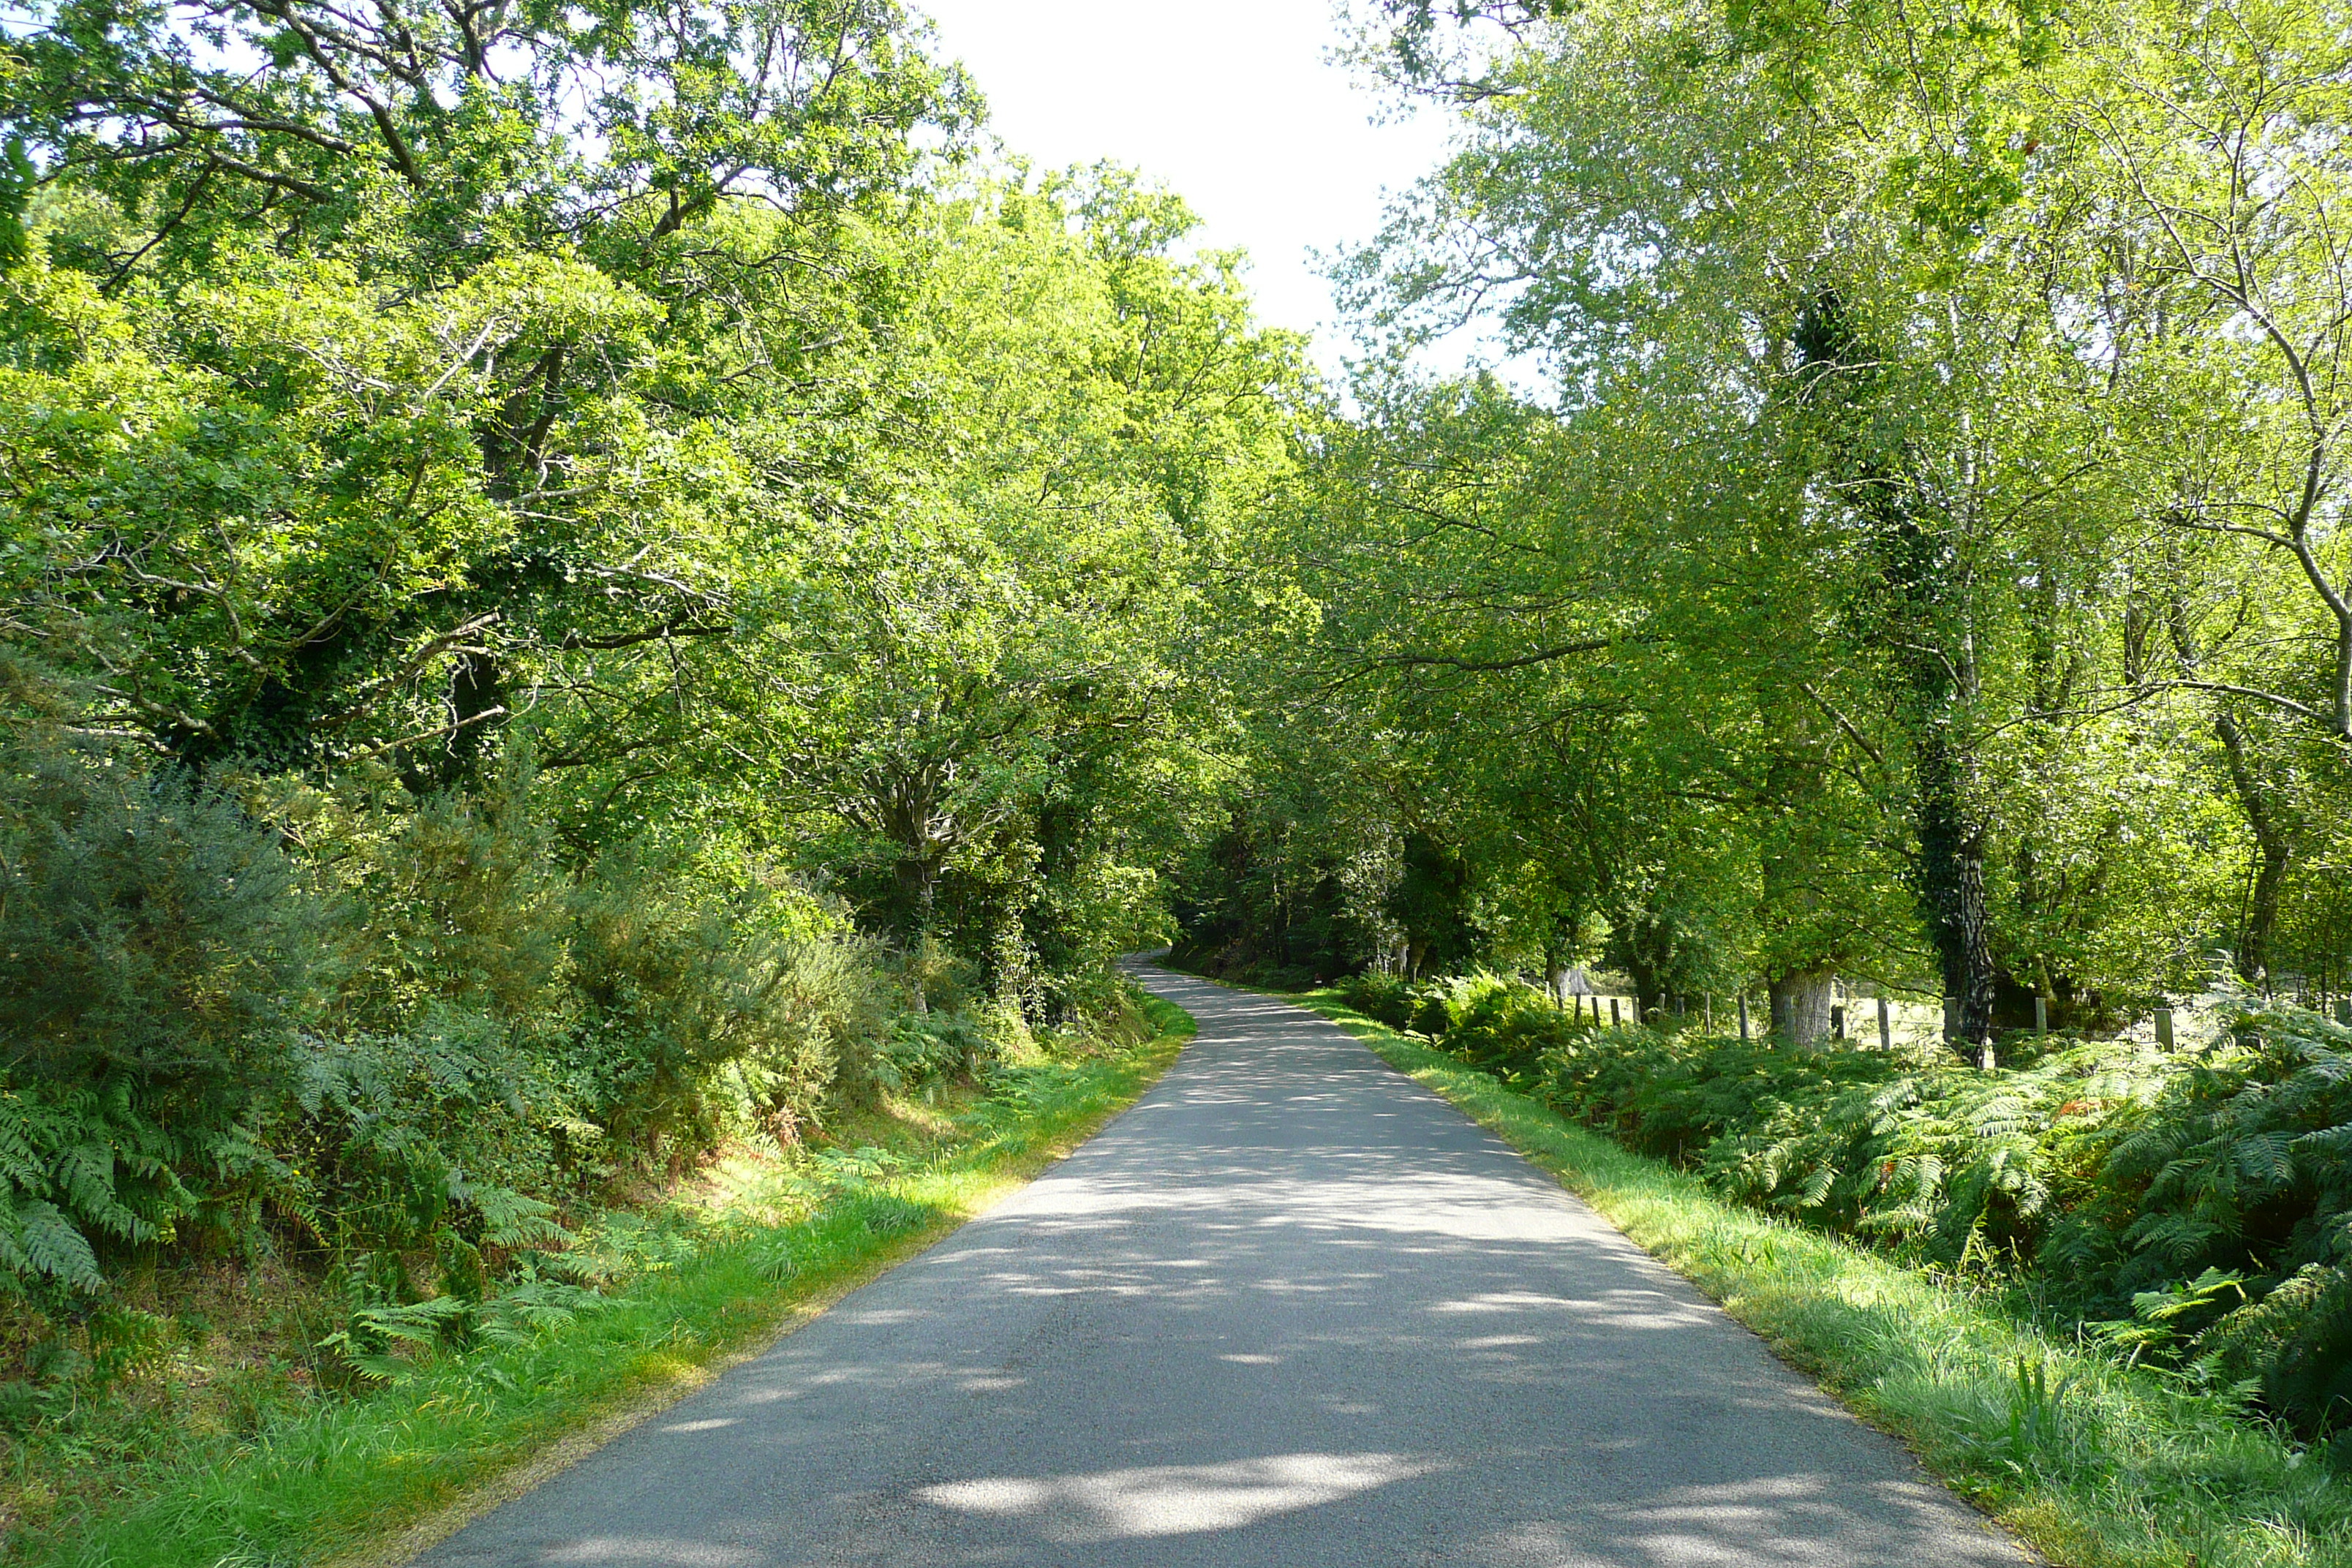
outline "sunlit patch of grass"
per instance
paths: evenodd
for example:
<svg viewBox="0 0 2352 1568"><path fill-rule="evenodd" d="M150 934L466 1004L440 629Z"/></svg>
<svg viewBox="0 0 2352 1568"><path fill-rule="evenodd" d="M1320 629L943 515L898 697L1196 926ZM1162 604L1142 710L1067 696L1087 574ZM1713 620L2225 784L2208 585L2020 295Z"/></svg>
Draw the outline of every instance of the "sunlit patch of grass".
<svg viewBox="0 0 2352 1568"><path fill-rule="evenodd" d="M1172 1061L1194 1026L1181 1010L1153 997L1143 1008L1155 1037L1010 1072L984 1097L970 1089L877 1110L835 1128L829 1147L795 1162L726 1161L671 1205L593 1228L586 1245L628 1263L626 1280L593 1308L520 1344L425 1356L391 1384L359 1398L274 1397L237 1422L185 1419L164 1405L146 1413L149 1441L85 1452L72 1508L15 1452L17 1485L50 1492L51 1519L19 1518L8 1555L16 1562L132 1568L204 1568L316 1562L397 1562L472 1515L692 1390L895 1263L920 1251L1082 1143L1107 1118L1133 1101Z"/></svg>
<svg viewBox="0 0 2352 1568"><path fill-rule="evenodd" d="M1293 997L1340 1024L1388 1061L1505 1138L1655 1256L1675 1268L1865 1418L1903 1439L1932 1471L2069 1568L2345 1568L2352 1563L2352 1482L2212 1395L2043 1335L1979 1295L1960 1290L1837 1238L1718 1198L1701 1183L1576 1125L1486 1075L1356 1014L1328 990Z"/></svg>

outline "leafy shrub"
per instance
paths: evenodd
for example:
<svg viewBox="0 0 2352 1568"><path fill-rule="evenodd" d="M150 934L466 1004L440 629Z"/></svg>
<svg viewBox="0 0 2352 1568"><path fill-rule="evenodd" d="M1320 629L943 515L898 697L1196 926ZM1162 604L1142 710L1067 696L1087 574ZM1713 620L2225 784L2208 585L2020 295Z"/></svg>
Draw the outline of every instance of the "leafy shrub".
<svg viewBox="0 0 2352 1568"><path fill-rule="evenodd" d="M765 1074L772 1086L764 1105L806 1121L817 1115L825 1099L835 1096L851 1102L867 1102L893 1072L885 1060L899 1013L908 1001L903 985L888 972L886 949L875 940L842 933L784 942L761 953L759 984L761 1010L744 1042L744 1056Z"/></svg>
<svg viewBox="0 0 2352 1568"><path fill-rule="evenodd" d="M797 1059L818 1052L817 1076L836 1058L802 1026L803 965L745 931L742 912L643 847L626 846L600 857L572 893L570 953L576 1016L567 1051L589 1115L613 1137L651 1154L666 1147L687 1155L709 1147L717 1136L722 1106L711 1092L717 1068L740 1057L760 1053L783 1093L802 1090L810 1068Z"/></svg>
<svg viewBox="0 0 2352 1568"><path fill-rule="evenodd" d="M1438 991L1433 1002L1445 1010L1444 1037L1452 1047L1474 1064L1511 1077L1534 1071L1545 1052L1569 1048L1594 1026L1561 1010L1549 994L1527 984L1482 975Z"/></svg>
<svg viewBox="0 0 2352 1568"><path fill-rule="evenodd" d="M307 1230L338 1258L366 1251L447 1250L449 1242L507 1248L563 1239L543 1198L558 1163L551 1133L562 1110L544 1061L496 1020L459 1010L434 1009L404 1035L314 1042L305 1059L294 1102L301 1121L287 1136L302 1174L286 1182L280 1205L299 1208Z"/></svg>
<svg viewBox="0 0 2352 1568"><path fill-rule="evenodd" d="M1568 1038L1574 1021L1559 1013L1547 994L1522 982L1483 973L1416 984L1396 974L1374 973L1351 976L1341 984L1341 994L1357 1010L1391 1026L1447 1038L1453 1048L1478 1059L1481 1065L1508 1058L1524 1065L1537 1050Z"/></svg>
<svg viewBox="0 0 2352 1568"><path fill-rule="evenodd" d="M0 1284L50 1302L100 1287L100 1246L163 1237L199 1201L181 1177L194 1169L239 1173L261 1162L252 1143L258 1109L289 1082L296 1023L315 975L322 912L300 889L271 836L226 799L112 755L25 742L0 755L0 1033L10 1057L0 1088Z"/></svg>
<svg viewBox="0 0 2352 1568"><path fill-rule="evenodd" d="M970 1007L976 998L973 966L928 931L919 938L898 962L898 973L910 998L919 1011L958 1012Z"/></svg>
<svg viewBox="0 0 2352 1568"><path fill-rule="evenodd" d="M109 755L19 750L0 759L0 1035L9 1042L12 1081L79 1087L117 1074L130 1079L157 1113L214 1121L232 1111L258 1086L280 1080L293 1022L309 989L320 925L316 904L299 896L293 873L270 835L229 801L173 774L156 774Z"/></svg>
<svg viewBox="0 0 2352 1568"><path fill-rule="evenodd" d="M1339 986L1341 996L1357 1011L1395 1029L1410 1027L1415 999L1411 984L1401 974L1384 972L1372 972L1349 976Z"/></svg>
<svg viewBox="0 0 2352 1568"><path fill-rule="evenodd" d="M789 879L737 862L712 868L654 838L590 846L560 840L541 784L522 758L478 789L418 797L382 770L347 769L330 788L296 779L189 781L135 755L78 750L50 736L0 752L0 1028L11 1062L0 1082L0 1331L16 1352L0 1375L0 1423L45 1423L160 1347L163 1323L108 1298L130 1247L240 1251L285 1272L288 1332L317 1387L350 1390L394 1375L425 1349L509 1341L585 1309L602 1253L566 1251L605 1205L750 1132L793 1144L811 1124L889 1091L950 1078L992 1081L1003 1059L1045 1060L1017 996L976 997L972 967L932 941L902 953L866 935ZM1103 967L1060 977L1054 1052L1146 1034L1127 990ZM900 1229L929 1215L878 1201L858 1224Z"/></svg>
<svg viewBox="0 0 2352 1568"><path fill-rule="evenodd" d="M978 1021L967 1013L933 1012L901 1017L876 1063L886 1087L896 1089L929 1079L976 1074L990 1051L990 1044Z"/></svg>

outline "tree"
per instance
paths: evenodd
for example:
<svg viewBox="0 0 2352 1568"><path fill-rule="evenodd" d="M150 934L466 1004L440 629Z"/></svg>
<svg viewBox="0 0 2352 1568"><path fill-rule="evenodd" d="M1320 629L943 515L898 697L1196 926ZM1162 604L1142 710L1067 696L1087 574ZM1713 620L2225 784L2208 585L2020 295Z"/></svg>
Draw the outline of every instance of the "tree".
<svg viewBox="0 0 2352 1568"><path fill-rule="evenodd" d="M2165 231L2124 152L2168 171L2166 147L2203 147L2178 119L2202 92L2283 129L2328 101L2315 70L2297 108L2263 109L2259 73L2303 81L2283 52L2170 67L2196 93L2120 86L2118 37L2195 40L2149 11L2087 13L2063 51L2056 20L2021 13L1946 26L1943 14L1635 5L1459 8L1388 7L1361 51L1400 86L1464 105L1473 132L1347 272L1375 327L1409 341L1482 310L1551 368L1558 423L1622 493L1582 502L1585 526L1627 541L1595 594L1642 629L1578 647L1583 688L1674 697L1640 707L1669 799L1738 801L1721 864L1758 879L1763 940L1747 956L1791 1005L1835 968L1900 971L1919 936L1935 952L1960 1044L1979 1044L2035 995L2093 1014L2100 993L2184 983L2222 914L2211 883L2180 874L2159 894L2139 849L2216 780L2242 805L2255 855L2242 957L2287 874L2284 803L2228 756L2242 721L2215 711L2183 752L2182 693L2326 711L2269 677L2221 674L2220 648L2335 647L2332 618L2305 644L2292 584L2262 573L2298 563L2294 496L2282 480L2268 535L2219 530L2254 551L2204 551L2169 579L2140 569L2165 539L2215 539L2208 505L2256 506L2268 468L2305 478L2330 416L2287 375L2261 391L2240 365L2291 364L2335 327L2319 236L2331 173L2321 169L2282 201L2240 177L2250 235L2303 233L2306 247L2249 237L2230 266L2311 311L2294 333L2229 332L2234 298L2199 300L2230 268L2147 259ZM1518 602L1491 593L1475 610L1487 649L1435 667L1498 684L1570 656ZM2214 643L2199 668L2152 668L2147 628L2179 623ZM2082 769L2121 745L2143 778L2180 783L2131 791ZM1915 937L1876 891L1896 869L1918 906ZM2230 182L2187 178L2180 188L2215 222ZM1432 610L1417 623L1427 641L1464 642L1463 625ZM1531 580L1561 560L1498 554ZM1702 752L1670 739L1681 722L1711 741ZM2284 13L2260 37L2303 37ZM1489 727L1477 740L1515 748L1517 731ZM2080 792L2052 810L2057 778Z"/></svg>

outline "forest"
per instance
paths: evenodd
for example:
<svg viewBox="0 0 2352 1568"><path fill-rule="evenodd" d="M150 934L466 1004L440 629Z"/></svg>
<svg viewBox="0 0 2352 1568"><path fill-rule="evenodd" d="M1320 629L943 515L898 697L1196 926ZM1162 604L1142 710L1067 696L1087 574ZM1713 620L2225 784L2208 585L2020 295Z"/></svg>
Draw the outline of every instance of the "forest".
<svg viewBox="0 0 2352 1568"><path fill-rule="evenodd" d="M1735 1193L1943 1270L2032 1286L2037 1310L2317 1443L2352 1426L2352 26L2321 0L1371 0L1354 8L1349 58L1394 100L1450 117L1454 147L1335 268L1363 345L1343 378L1254 314L1243 256L1202 247L1181 197L1117 165L1045 171L992 141L982 92L897 1L41 0L0 20L0 1425L45 1431L173 1331L171 1281L227 1268L330 1303L294 1353L360 1387L417 1344L389 1313L552 1281L581 1227L740 1151L803 1158L872 1106L1098 1048L1139 1026L1116 959L1173 942L1177 962L1249 984L1323 984ZM1880 996L1941 1010L1932 1047L1873 1055L1831 1022ZM1509 352L1494 368L1439 374L1422 350L1482 321ZM1634 1004L1620 1028L1563 1005L1568 979L1608 974Z"/></svg>

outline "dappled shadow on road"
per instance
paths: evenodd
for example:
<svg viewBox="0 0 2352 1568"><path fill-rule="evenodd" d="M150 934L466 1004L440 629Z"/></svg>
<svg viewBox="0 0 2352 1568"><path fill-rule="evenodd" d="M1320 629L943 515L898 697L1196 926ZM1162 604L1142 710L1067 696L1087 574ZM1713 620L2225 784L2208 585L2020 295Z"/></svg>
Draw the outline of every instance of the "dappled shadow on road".
<svg viewBox="0 0 2352 1568"><path fill-rule="evenodd" d="M1177 977L1152 978L1203 1025L1181 1062L1143 1102L1015 1200L583 1467L571 1509L485 1555L446 1548L436 1562L845 1565L1215 1563L1738 1564L2013 1564L2020 1555L1654 1262L1480 1131L1298 1009Z"/></svg>
<svg viewBox="0 0 2352 1568"><path fill-rule="evenodd" d="M1332 1502L1441 1468L1394 1454L1291 1454L1205 1465L1149 1467L1068 1476L993 1478L928 1487L917 1494L922 1500L960 1512L1023 1521L1046 1540L1066 1544L1097 1544L1113 1541L1234 1530L1281 1514Z"/></svg>

